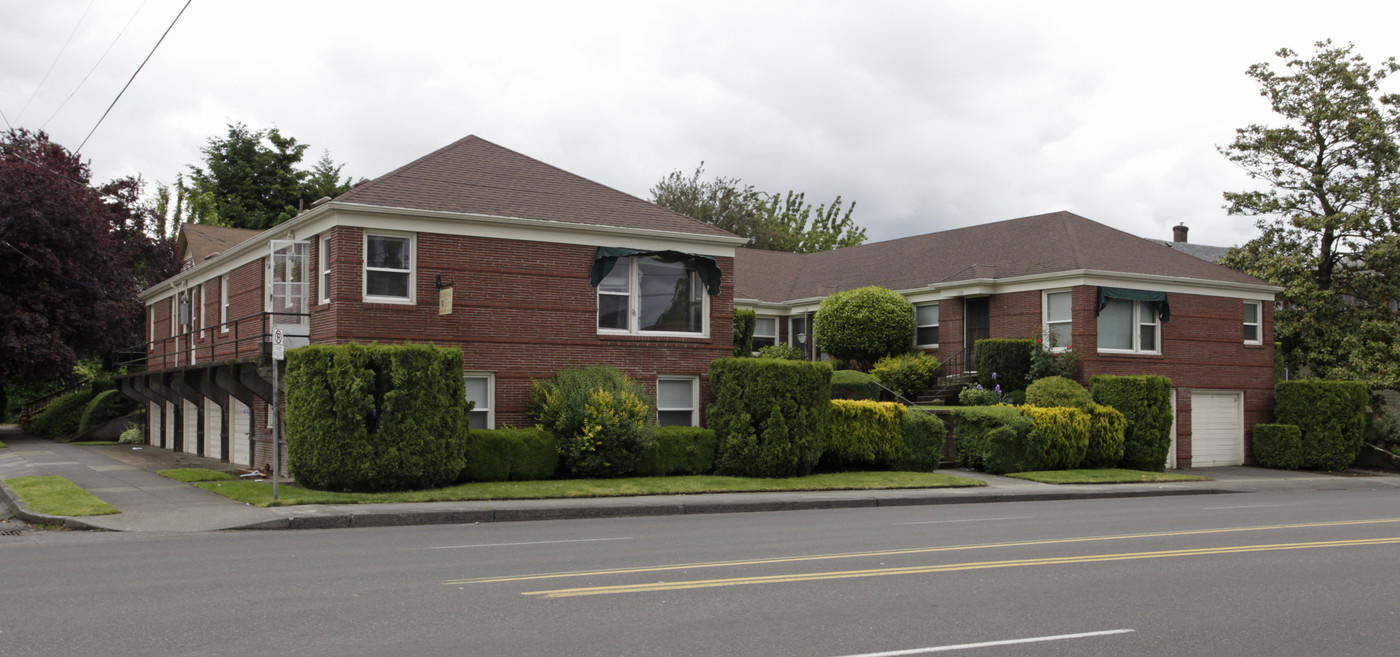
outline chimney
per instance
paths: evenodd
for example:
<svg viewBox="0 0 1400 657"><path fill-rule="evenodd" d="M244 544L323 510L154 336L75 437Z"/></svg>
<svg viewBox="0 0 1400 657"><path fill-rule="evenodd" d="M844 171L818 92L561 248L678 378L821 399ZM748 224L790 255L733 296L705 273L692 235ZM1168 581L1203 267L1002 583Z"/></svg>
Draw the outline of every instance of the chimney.
<svg viewBox="0 0 1400 657"><path fill-rule="evenodd" d="M1173 227L1173 242L1178 243L1187 243L1187 235L1189 228L1183 223L1179 223L1178 225Z"/></svg>

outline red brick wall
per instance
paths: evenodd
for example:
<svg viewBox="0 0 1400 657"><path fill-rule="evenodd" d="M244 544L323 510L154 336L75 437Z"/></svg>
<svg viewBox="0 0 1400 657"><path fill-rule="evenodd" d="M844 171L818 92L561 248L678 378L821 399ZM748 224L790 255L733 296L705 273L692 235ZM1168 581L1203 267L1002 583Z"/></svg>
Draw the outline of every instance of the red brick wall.
<svg viewBox="0 0 1400 657"><path fill-rule="evenodd" d="M415 273L416 304L406 305L362 302L363 230L340 226L332 237L332 303L312 306L312 343L377 342L384 343L421 342L462 348L466 370L496 372L496 426L530 426L534 421L527 416L531 379L548 378L565 366L604 363L617 367L653 391L657 374L699 375L702 407L711 400L708 384L709 361L732 354L732 258L718 258L723 277L721 294L710 297L710 338L690 338L599 335L596 328L596 291L587 281L597 247L425 233L417 234ZM456 280L452 315L439 315L435 276Z"/></svg>

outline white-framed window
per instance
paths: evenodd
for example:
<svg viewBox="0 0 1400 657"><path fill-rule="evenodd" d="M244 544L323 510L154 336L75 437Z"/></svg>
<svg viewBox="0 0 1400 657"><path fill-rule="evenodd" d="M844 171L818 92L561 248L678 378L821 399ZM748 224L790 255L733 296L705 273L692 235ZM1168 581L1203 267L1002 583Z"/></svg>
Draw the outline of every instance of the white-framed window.
<svg viewBox="0 0 1400 657"><path fill-rule="evenodd" d="M319 240L318 257L318 270L320 273L318 281L318 290L319 302L323 304L329 303L330 299L329 291L330 287L330 268L329 259L330 239L329 235L323 237Z"/></svg>
<svg viewBox="0 0 1400 657"><path fill-rule="evenodd" d="M766 346L772 346L777 344L778 327L777 318L773 317L758 316L756 320L754 332L752 340L752 349L756 353Z"/></svg>
<svg viewBox="0 0 1400 657"><path fill-rule="evenodd" d="M935 347L939 345L939 303L916 305L916 333L915 342L916 346Z"/></svg>
<svg viewBox="0 0 1400 657"><path fill-rule="evenodd" d="M618 259L611 270L597 286L598 333L615 334L651 334L697 336L708 335L709 299L696 271L684 262L664 262L661 258L632 256Z"/></svg>
<svg viewBox="0 0 1400 657"><path fill-rule="evenodd" d="M1102 352L1143 353L1159 353L1159 321L1155 303L1150 301L1134 301L1119 299L1108 299L1098 318L1098 350Z"/></svg>
<svg viewBox="0 0 1400 657"><path fill-rule="evenodd" d="M1243 336L1245 344L1262 344L1262 305L1256 301L1245 301L1243 305Z"/></svg>
<svg viewBox="0 0 1400 657"><path fill-rule="evenodd" d="M180 308L181 301L178 297L181 295L173 295L170 299L170 336L174 337L178 335L178 328L179 320L183 317Z"/></svg>
<svg viewBox="0 0 1400 657"><path fill-rule="evenodd" d="M698 426L699 390L698 378L693 376L659 376L657 380L657 421L659 426Z"/></svg>
<svg viewBox="0 0 1400 657"><path fill-rule="evenodd" d="M156 307L153 303L148 308L149 319L148 334L148 342L154 343L155 339Z"/></svg>
<svg viewBox="0 0 1400 657"><path fill-rule="evenodd" d="M225 333L229 332L230 328L228 324L229 320L230 303L229 296L229 277L227 274L220 277L220 319L221 331Z"/></svg>
<svg viewBox="0 0 1400 657"><path fill-rule="evenodd" d="M1046 339L1050 340L1057 351L1072 345L1072 292L1068 290L1062 291L1048 291L1044 293L1042 306L1044 310L1043 320Z"/></svg>
<svg viewBox="0 0 1400 657"><path fill-rule="evenodd" d="M364 283L363 296L366 301L392 303L414 303L414 238L411 234L366 233L364 245Z"/></svg>
<svg viewBox="0 0 1400 657"><path fill-rule="evenodd" d="M469 372L464 375L466 400L476 403L469 415L469 429L495 429L494 414L494 373L486 372Z"/></svg>
<svg viewBox="0 0 1400 657"><path fill-rule="evenodd" d="M201 306L201 296L202 284L195 284L190 289L191 321L191 331L198 330L203 338L203 331L204 327L201 318L203 309Z"/></svg>

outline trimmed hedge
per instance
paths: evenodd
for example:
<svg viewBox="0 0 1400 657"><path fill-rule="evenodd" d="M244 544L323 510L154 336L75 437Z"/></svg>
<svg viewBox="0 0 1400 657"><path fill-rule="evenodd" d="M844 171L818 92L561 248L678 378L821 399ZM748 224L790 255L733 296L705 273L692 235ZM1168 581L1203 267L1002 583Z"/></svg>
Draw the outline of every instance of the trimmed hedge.
<svg viewBox="0 0 1400 657"><path fill-rule="evenodd" d="M984 388L993 389L1000 384L1002 394L1027 388L1031 363L1031 355L1036 346L1034 339L982 339L975 342L974 347L975 361L979 377L979 382ZM994 373L997 380L991 379Z"/></svg>
<svg viewBox="0 0 1400 657"><path fill-rule="evenodd" d="M888 469L899 459L903 449L903 417L905 410L901 403L835 399L830 401L831 408L827 423L826 437L820 462L827 467L854 469L864 468Z"/></svg>
<svg viewBox="0 0 1400 657"><path fill-rule="evenodd" d="M1051 376L1035 380L1027 387L1025 393L1025 403L1033 406L1052 407L1069 407L1082 409L1094 402L1089 391L1077 382L1061 376Z"/></svg>
<svg viewBox="0 0 1400 657"><path fill-rule="evenodd" d="M834 370L831 379L831 398L836 399L859 399L879 401L881 390L876 384L876 379L874 375L854 370Z"/></svg>
<svg viewBox="0 0 1400 657"><path fill-rule="evenodd" d="M937 358L925 352L918 351L904 354L888 356L879 360L870 372L877 378L882 385L908 400L912 400L931 388L937 377L941 363Z"/></svg>
<svg viewBox="0 0 1400 657"><path fill-rule="evenodd" d="M548 432L538 428L512 428L492 430L472 430L467 433L465 451L465 466L462 476L463 481L543 480L551 478L558 467L559 456L554 436Z"/></svg>
<svg viewBox="0 0 1400 657"><path fill-rule="evenodd" d="M1124 453L1118 467L1137 470L1161 472L1165 470L1166 460L1171 444L1172 408L1172 384L1168 377L1154 375L1120 376L1099 374L1091 377L1090 392L1095 402L1112 407L1122 413L1127 421L1124 443Z"/></svg>
<svg viewBox="0 0 1400 657"><path fill-rule="evenodd" d="M903 415L902 421L903 439L903 449L899 459L894 466L896 470L925 472L935 470L941 463L948 429L943 420L935 415L910 407Z"/></svg>
<svg viewBox="0 0 1400 657"><path fill-rule="evenodd" d="M733 321L733 341L735 357L749 357L752 353L752 340L756 325L756 311L743 309L735 311Z"/></svg>
<svg viewBox="0 0 1400 657"><path fill-rule="evenodd" d="M806 475L815 467L821 454L830 406L832 369L823 363L752 358L723 358L711 362L711 385L717 400L706 410L709 427L715 431L718 441L716 468L717 474L756 477L789 477Z"/></svg>
<svg viewBox="0 0 1400 657"><path fill-rule="evenodd" d="M45 438L56 440L78 433L84 410L96 394L90 389L77 391L63 397L33 418L25 427L26 431Z"/></svg>
<svg viewBox="0 0 1400 657"><path fill-rule="evenodd" d="M1114 408L1091 402L1082 410L1089 415L1089 438L1088 449L1081 466L1085 468L1112 468L1122 460L1127 426L1128 422L1125 416Z"/></svg>
<svg viewBox="0 0 1400 657"><path fill-rule="evenodd" d="M462 386L463 358L459 349L408 344L391 346L349 344L341 345L311 345L287 352L286 415L289 469L298 482L310 488L347 491L377 491L434 488L455 482L465 469L466 423L471 404L465 399Z"/></svg>
<svg viewBox="0 0 1400 657"><path fill-rule="evenodd" d="M77 431L81 433L104 423L132 412L139 408L136 402L115 389L108 389L96 394L85 406L81 415Z"/></svg>
<svg viewBox="0 0 1400 657"><path fill-rule="evenodd" d="M759 351L759 357L789 360L804 360L803 352L798 348L784 343L779 343L772 345L764 346Z"/></svg>
<svg viewBox="0 0 1400 657"><path fill-rule="evenodd" d="M1033 422L1034 432L1043 436L1044 455L1036 470L1060 470L1077 468L1083 461L1088 450L1090 425L1089 415L1075 408L1065 407L1040 407L1028 405L1020 407L1020 412Z"/></svg>
<svg viewBox="0 0 1400 657"><path fill-rule="evenodd" d="M957 461L960 466L973 469L983 469L988 435L991 430L1001 426L1008 426L1014 430L1018 440L1025 439L1033 429L1033 424L1030 419L1022 415L1016 408L1003 406L981 406L979 407L964 407L951 409L954 419L954 439L957 455Z"/></svg>
<svg viewBox="0 0 1400 657"><path fill-rule="evenodd" d="M637 467L637 475L642 476L704 475L713 472L717 443L716 433L711 429L695 427L666 426L656 428L656 441L652 448L643 453Z"/></svg>
<svg viewBox="0 0 1400 657"><path fill-rule="evenodd" d="M1008 424L991 429L984 438L984 450L983 459L986 472L993 474L1003 474L1036 470L1044 458L1045 434L1039 431L1020 432Z"/></svg>
<svg viewBox="0 0 1400 657"><path fill-rule="evenodd" d="M1303 464L1302 432L1299 427L1289 424L1255 424L1253 436L1253 450L1254 456L1259 465L1273 469L1298 470Z"/></svg>
<svg viewBox="0 0 1400 657"><path fill-rule="evenodd" d="M1358 454L1365 435L1369 393L1365 383L1350 381L1302 380L1281 382L1276 385L1276 423L1296 425L1301 431L1303 468L1336 471L1345 470L1353 464Z"/></svg>

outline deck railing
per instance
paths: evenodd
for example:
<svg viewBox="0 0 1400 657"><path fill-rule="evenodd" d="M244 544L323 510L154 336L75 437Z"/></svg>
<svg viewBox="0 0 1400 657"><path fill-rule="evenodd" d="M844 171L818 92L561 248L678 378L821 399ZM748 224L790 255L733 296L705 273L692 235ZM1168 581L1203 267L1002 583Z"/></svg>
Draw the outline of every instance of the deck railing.
<svg viewBox="0 0 1400 657"><path fill-rule="evenodd" d="M126 356L116 363L131 372L147 369L165 369L218 361L236 360L255 356L261 353L263 345L271 342L274 320L280 324L303 323L310 317L308 313L259 312L248 316L139 344L123 352Z"/></svg>

